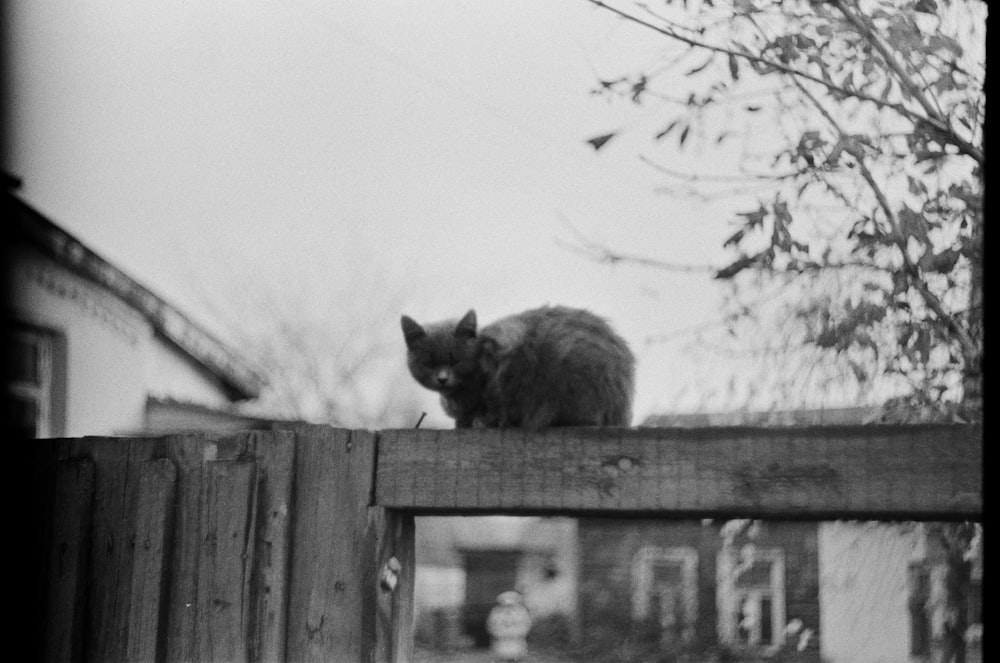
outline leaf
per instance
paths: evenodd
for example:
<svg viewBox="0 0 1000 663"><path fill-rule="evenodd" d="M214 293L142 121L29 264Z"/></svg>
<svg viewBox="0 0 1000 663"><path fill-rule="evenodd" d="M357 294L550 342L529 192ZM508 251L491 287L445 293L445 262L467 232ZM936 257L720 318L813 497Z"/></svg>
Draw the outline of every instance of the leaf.
<svg viewBox="0 0 1000 663"><path fill-rule="evenodd" d="M934 0L919 0L914 7L914 11L931 14L936 14L937 10L937 6Z"/></svg>
<svg viewBox="0 0 1000 663"><path fill-rule="evenodd" d="M912 237L924 244L929 243L928 234L928 225L926 219L920 214L912 210L907 206L903 205L897 214L899 220L900 230L904 238Z"/></svg>
<svg viewBox="0 0 1000 663"><path fill-rule="evenodd" d="M713 278L720 279L728 279L733 277L748 267L752 266L759 256L748 256L744 255L729 265L717 271Z"/></svg>
<svg viewBox="0 0 1000 663"><path fill-rule="evenodd" d="M849 358L848 363L858 383L864 384L868 379L867 373L864 367L859 363Z"/></svg>
<svg viewBox="0 0 1000 663"><path fill-rule="evenodd" d="M768 214L768 211L762 204L758 209L750 212L740 212L736 214L746 219L745 225L749 228L753 228L762 226L764 220Z"/></svg>
<svg viewBox="0 0 1000 663"><path fill-rule="evenodd" d="M932 254L929 250L924 257L930 256L927 267L932 271L942 274L948 274L953 270L961 254L960 252L952 248L948 248L936 254ZM922 257L920 266L924 267L924 261Z"/></svg>
<svg viewBox="0 0 1000 663"><path fill-rule="evenodd" d="M745 107L745 110L749 112L757 112L763 108L759 105L749 105Z"/></svg>
<svg viewBox="0 0 1000 663"><path fill-rule="evenodd" d="M916 196L925 195L929 192L925 183L909 175L907 176L908 182L908 189L910 193Z"/></svg>
<svg viewBox="0 0 1000 663"><path fill-rule="evenodd" d="M739 229L732 235L724 241L723 246L728 247L739 243L745 236L749 229L748 227L744 227Z"/></svg>
<svg viewBox="0 0 1000 663"><path fill-rule="evenodd" d="M690 124L684 127L684 128L679 137L679 146L683 146L688 136L690 128Z"/></svg>
<svg viewBox="0 0 1000 663"><path fill-rule="evenodd" d="M617 135L617 132L613 132L608 134L598 136L587 140L586 142L590 144L594 149L596 151L600 150L605 144Z"/></svg>
<svg viewBox="0 0 1000 663"><path fill-rule="evenodd" d="M734 54L729 54L728 59L728 63L729 71L731 75L733 81L737 81L739 78L739 64L738 59Z"/></svg>
<svg viewBox="0 0 1000 663"><path fill-rule="evenodd" d="M648 81L645 75L642 75L632 86L632 101L638 103L640 97L645 90Z"/></svg>
<svg viewBox="0 0 1000 663"><path fill-rule="evenodd" d="M660 140L665 137L675 128L681 123L681 119L677 119L668 124L666 128L656 134L655 139Z"/></svg>

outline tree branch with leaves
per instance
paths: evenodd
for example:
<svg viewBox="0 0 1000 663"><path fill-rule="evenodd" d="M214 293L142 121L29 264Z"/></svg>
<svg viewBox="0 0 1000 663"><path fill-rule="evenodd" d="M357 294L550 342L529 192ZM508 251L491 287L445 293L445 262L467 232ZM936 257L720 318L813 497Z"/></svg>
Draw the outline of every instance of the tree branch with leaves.
<svg viewBox="0 0 1000 663"><path fill-rule="evenodd" d="M666 125L650 138L657 155L640 157L675 181L724 191L726 177L744 176L753 181L758 192L754 207L734 213L734 229L724 243L734 254L731 262L716 269L715 277L751 288L762 276L785 281L807 342L863 369L852 372L860 382L890 382L888 402L938 404L938 417L978 418L982 352L982 234L985 5L977 0L691 0L662 3L656 11L646 4L586 0L622 20L660 34L672 48L661 65L600 83L594 92L638 104L661 100L660 85L685 103L663 103ZM738 156L739 173L696 174L669 166L671 156L690 148L696 134L721 152L739 131L732 126L732 106L743 108L744 135L759 135L758 150ZM590 255L608 262L638 258L589 245ZM595 149L603 149L614 133L590 141ZM813 295L794 275L809 273ZM842 279L847 265L859 287ZM811 306L810 297L826 302L823 308ZM656 266L654 256L634 260ZM765 91L752 103L739 101Z"/></svg>

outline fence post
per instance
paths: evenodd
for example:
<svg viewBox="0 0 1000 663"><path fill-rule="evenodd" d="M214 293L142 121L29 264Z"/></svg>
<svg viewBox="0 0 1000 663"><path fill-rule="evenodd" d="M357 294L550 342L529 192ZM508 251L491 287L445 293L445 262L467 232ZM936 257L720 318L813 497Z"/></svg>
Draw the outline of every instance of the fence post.
<svg viewBox="0 0 1000 663"><path fill-rule="evenodd" d="M368 663L372 661L405 660L406 646L393 644L392 628L378 628L376 613L380 606L388 610L391 618L412 608L412 588L412 553L412 518L369 508L373 502L377 437L373 432L339 429L321 425L301 425L290 428L296 435L294 506L287 641L287 660L306 663L325 661ZM400 583L392 593L380 589L380 552L387 557L395 556L401 565ZM406 635L405 628L395 631L397 639ZM377 634L382 633L381 647L376 644Z"/></svg>

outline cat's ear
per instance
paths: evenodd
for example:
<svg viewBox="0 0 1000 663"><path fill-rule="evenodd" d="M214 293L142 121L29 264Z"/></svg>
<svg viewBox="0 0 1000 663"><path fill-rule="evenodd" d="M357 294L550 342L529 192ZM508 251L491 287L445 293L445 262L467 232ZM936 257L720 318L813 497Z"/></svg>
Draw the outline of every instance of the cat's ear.
<svg viewBox="0 0 1000 663"><path fill-rule="evenodd" d="M401 325L405 340L408 347L412 345L416 341L426 336L426 332L421 325L408 316L404 315L401 318Z"/></svg>
<svg viewBox="0 0 1000 663"><path fill-rule="evenodd" d="M457 337L475 338L477 325L476 314L474 310L469 310L458 323L453 334Z"/></svg>

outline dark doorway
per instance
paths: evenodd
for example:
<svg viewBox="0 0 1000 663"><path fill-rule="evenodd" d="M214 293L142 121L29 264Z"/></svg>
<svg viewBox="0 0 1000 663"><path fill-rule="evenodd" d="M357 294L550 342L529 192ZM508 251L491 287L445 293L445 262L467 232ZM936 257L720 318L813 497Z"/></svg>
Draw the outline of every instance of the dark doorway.
<svg viewBox="0 0 1000 663"><path fill-rule="evenodd" d="M496 597L502 592L515 589L517 566L521 553L517 551L468 551L463 554L466 574L465 601L463 620L466 634L474 639L476 647L488 647L490 641L486 626L486 621L490 610L495 605Z"/></svg>

